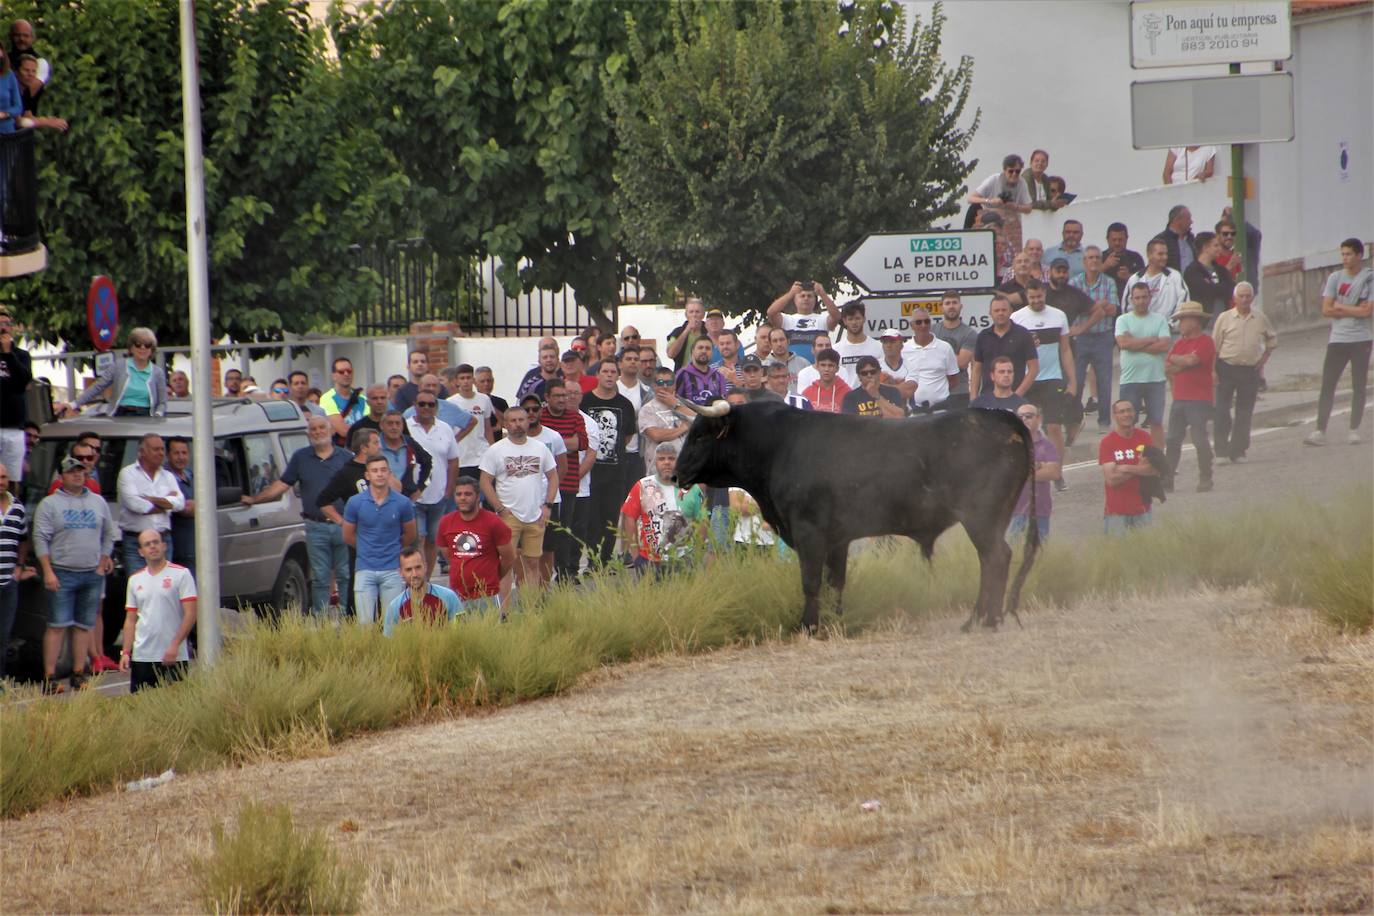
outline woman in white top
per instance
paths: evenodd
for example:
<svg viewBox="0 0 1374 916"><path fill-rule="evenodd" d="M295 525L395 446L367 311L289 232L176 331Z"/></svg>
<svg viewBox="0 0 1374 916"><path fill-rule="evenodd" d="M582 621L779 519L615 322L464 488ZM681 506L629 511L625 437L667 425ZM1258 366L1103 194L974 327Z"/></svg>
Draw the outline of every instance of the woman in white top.
<svg viewBox="0 0 1374 916"><path fill-rule="evenodd" d="M1212 146L1188 146L1179 148L1170 148L1167 155L1163 173L1164 184L1176 184L1194 180L1204 180L1213 176L1217 149Z"/></svg>

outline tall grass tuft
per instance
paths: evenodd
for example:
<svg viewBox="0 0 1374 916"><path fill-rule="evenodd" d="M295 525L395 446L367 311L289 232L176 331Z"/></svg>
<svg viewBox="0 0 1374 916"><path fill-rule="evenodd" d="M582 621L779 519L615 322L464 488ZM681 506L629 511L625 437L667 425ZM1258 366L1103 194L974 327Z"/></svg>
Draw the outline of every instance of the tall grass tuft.
<svg viewBox="0 0 1374 916"><path fill-rule="evenodd" d="M796 561L779 562L773 554L739 553L722 556L690 573L657 580L597 575L588 589L554 588L532 609L500 622L495 615L462 618L453 626L404 625L388 640L377 630L284 614L273 624L255 620L227 644L218 665L171 686L115 699L85 693L68 702L21 702L33 694L15 690L0 700L0 815L13 816L59 798L94 792L172 767L183 772L257 759L302 757L350 734L393 726L431 713L513 703L566 690L590 669L660 654L702 652L733 643L783 638L798 625L802 600ZM1367 629L1370 624L1371 493L1366 487L1329 506L1293 502L1245 510L1230 516L1167 521L1124 538L1050 542L1026 587L1027 605L1066 606L1097 595L1160 594L1197 587L1264 586L1281 602L1313 604L1340 626ZM872 541L851 559L841 623L846 633L858 633L885 619L971 609L978 589L978 558L960 529L943 537L930 564L906 539ZM822 622L837 623L832 606Z"/></svg>
<svg viewBox="0 0 1374 916"><path fill-rule="evenodd" d="M191 861L201 902L207 911L227 914L250 913L357 913L363 881L357 873L344 867L321 829L303 831L295 828L290 811L284 806L265 807L250 801L239 811L235 832L229 833L222 823L216 823L211 832L212 850L209 856Z"/></svg>

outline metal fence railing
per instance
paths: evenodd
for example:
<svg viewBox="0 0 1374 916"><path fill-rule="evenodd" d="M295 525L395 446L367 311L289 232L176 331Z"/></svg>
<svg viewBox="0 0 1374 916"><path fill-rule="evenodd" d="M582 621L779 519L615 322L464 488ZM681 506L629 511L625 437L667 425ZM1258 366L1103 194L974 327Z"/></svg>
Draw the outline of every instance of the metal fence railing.
<svg viewBox="0 0 1374 916"><path fill-rule="evenodd" d="M357 333L404 334L415 321L457 321L467 336L563 335L577 333L593 322L589 311L577 303L575 293L567 287L555 290L536 289L511 295L498 280L499 262L492 258L445 265L424 239L414 238L377 247L354 246L356 265L376 271L382 284L379 300L356 313ZM620 303L639 302L643 291L635 279L635 265L625 265L619 298ZM615 323L617 304L611 305L608 317Z"/></svg>
<svg viewBox="0 0 1374 916"><path fill-rule="evenodd" d="M0 255L13 255L36 250L41 242L38 215L37 174L34 147L34 129L27 128L0 135Z"/></svg>

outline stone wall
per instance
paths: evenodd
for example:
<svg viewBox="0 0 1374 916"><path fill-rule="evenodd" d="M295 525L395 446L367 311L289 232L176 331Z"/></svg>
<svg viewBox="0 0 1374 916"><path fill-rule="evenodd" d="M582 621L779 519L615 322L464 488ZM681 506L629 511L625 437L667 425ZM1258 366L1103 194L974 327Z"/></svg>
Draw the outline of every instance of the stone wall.
<svg viewBox="0 0 1374 916"><path fill-rule="evenodd" d="M1328 277L1341 268L1339 263L1311 265L1310 260L1300 258L1264 265L1261 287L1261 301L1264 312L1277 328L1305 326L1322 321L1321 308L1321 295ZM1371 244L1366 242L1366 254L1371 253ZM1371 260L1367 257L1364 264L1369 267Z"/></svg>

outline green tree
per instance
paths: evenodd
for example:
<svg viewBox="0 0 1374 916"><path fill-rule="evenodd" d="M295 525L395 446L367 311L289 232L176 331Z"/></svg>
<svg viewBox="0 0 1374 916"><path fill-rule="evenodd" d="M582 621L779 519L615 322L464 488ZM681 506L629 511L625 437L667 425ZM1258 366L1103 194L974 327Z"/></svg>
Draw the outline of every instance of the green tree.
<svg viewBox="0 0 1374 916"><path fill-rule="evenodd" d="M333 9L331 25L345 73L356 94L373 99L376 127L412 182L415 217L423 234L441 255L442 287L451 291L471 258L496 257L502 262L500 281L509 290L572 286L580 303L603 325L621 279L619 220L615 210L612 168L616 142L607 94L632 80L626 9L632 9L643 24L645 46L658 46L652 26L667 8L660 3L635 0L437 0L424 3L396 1Z"/></svg>
<svg viewBox="0 0 1374 916"><path fill-rule="evenodd" d="M619 141L615 170L625 245L666 280L736 314L762 309L794 279L835 280L841 253L867 232L922 228L957 211L957 195L972 166L961 159L978 123L965 130L956 126L970 91L972 64L967 57L952 69L939 56L942 18L938 8L929 26L913 20L909 33L900 9L879 0L844 5L766 0L755 3L680 0L669 18L674 43L667 54L630 39L639 79L611 91Z"/></svg>
<svg viewBox="0 0 1374 916"><path fill-rule="evenodd" d="M215 330L245 339L342 321L377 294L377 276L355 268L350 245L393 236L392 219L402 204L407 183L369 122L355 117L357 107L325 52L323 32L310 21L306 0L199 0L197 7L212 311ZM10 0L6 19L27 18L35 22L41 50L53 65L53 76L43 98L43 112L67 117L72 125L66 134L43 132L40 138L40 211L50 258L47 271L6 286L0 294L19 304L28 324L48 338L82 338L85 290L92 274L109 274L118 286L124 325L148 324L167 342L186 340L187 307L182 121L178 5L174 0L91 0L60 2Z"/></svg>

